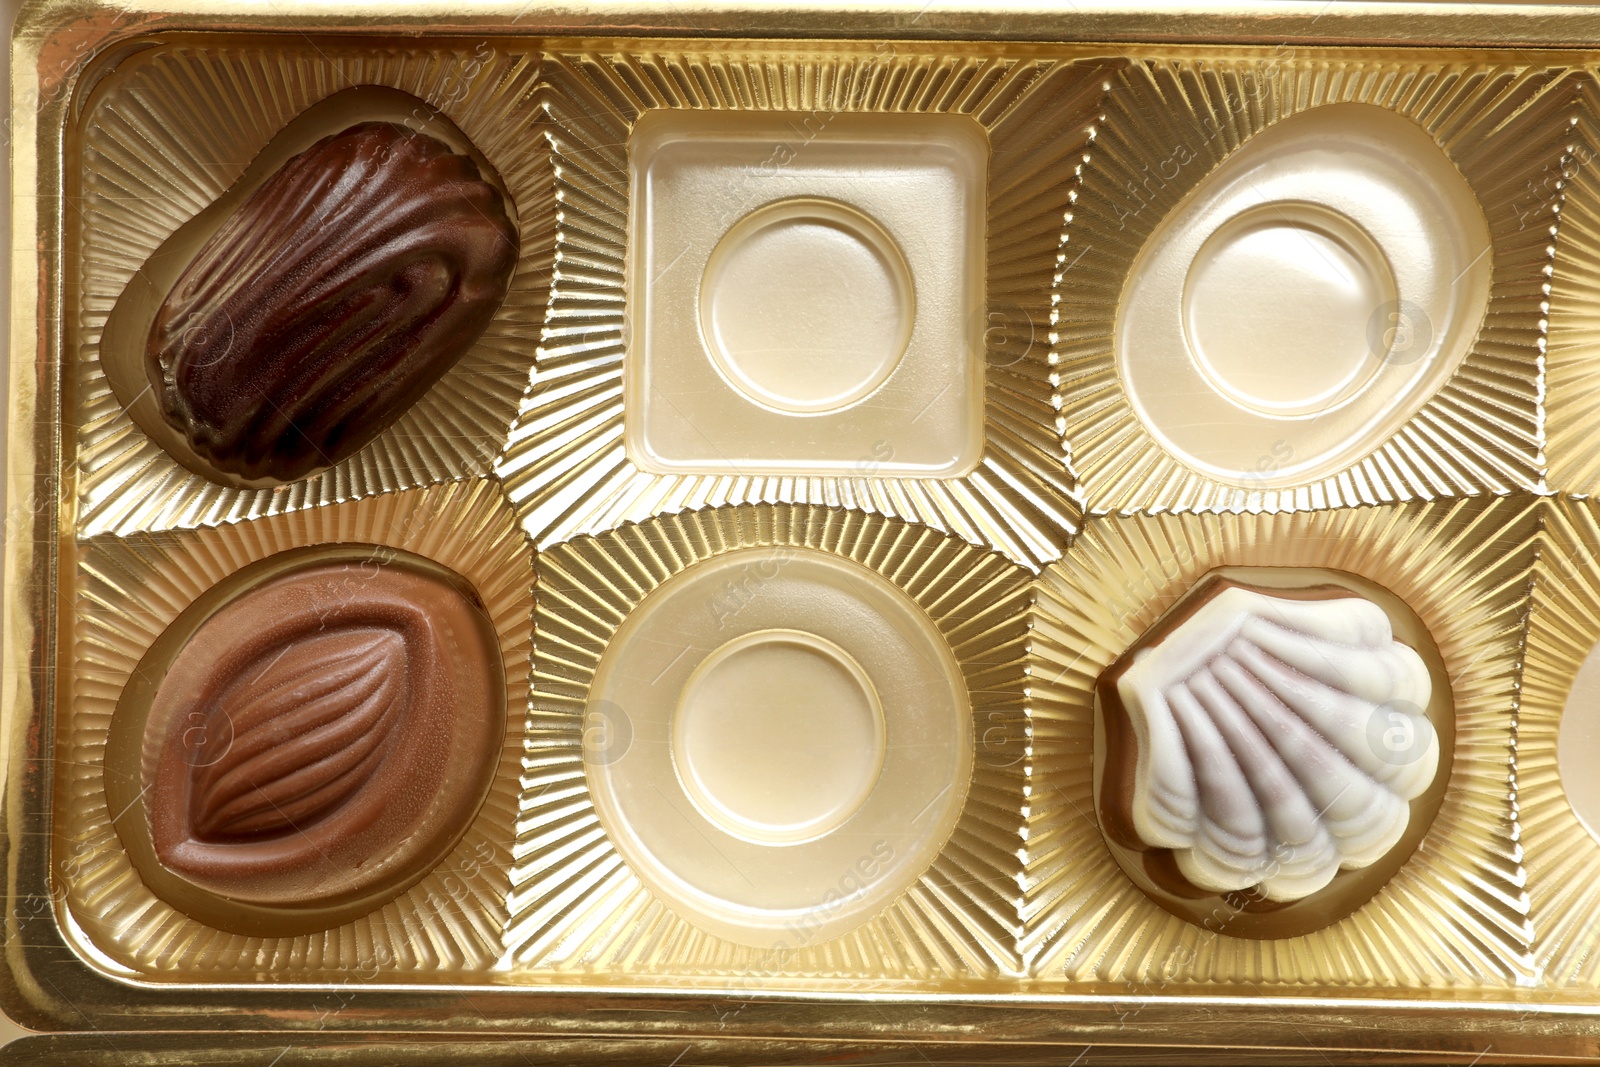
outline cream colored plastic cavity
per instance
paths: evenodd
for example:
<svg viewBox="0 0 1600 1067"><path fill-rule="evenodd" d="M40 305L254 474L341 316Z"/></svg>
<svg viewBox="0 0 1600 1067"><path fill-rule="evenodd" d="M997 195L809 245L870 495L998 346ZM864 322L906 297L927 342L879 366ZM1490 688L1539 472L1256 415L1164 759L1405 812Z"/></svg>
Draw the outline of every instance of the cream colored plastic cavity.
<svg viewBox="0 0 1600 1067"><path fill-rule="evenodd" d="M811 841L839 828L853 816L877 784L885 754L884 713L870 678L850 654L827 640L798 630L774 629L744 635L721 646L701 663L680 696L673 718L672 753L680 781L699 812L737 837L760 845ZM750 752L783 753L783 762L748 758Z"/></svg>
<svg viewBox="0 0 1600 1067"><path fill-rule="evenodd" d="M685 919L728 940L782 952L841 935L894 901L936 857L959 817L972 768L971 709L962 673L941 634L923 610L884 577L844 558L809 549L759 548L727 553L688 569L659 587L634 610L603 658L590 694L590 710L613 722L626 719L633 740L622 754L589 753L585 768L600 821L633 872Z"/></svg>
<svg viewBox="0 0 1600 1067"><path fill-rule="evenodd" d="M1431 137L1411 120L1370 104L1333 104L1291 116L1252 138L1206 177L1151 235L1135 262L1118 308L1115 358L1130 401L1152 434L1183 463L1221 481L1265 488L1314 481L1355 462L1397 431L1451 375L1471 348L1487 305L1493 264L1488 226L1467 182Z"/></svg>
<svg viewBox="0 0 1600 1067"><path fill-rule="evenodd" d="M981 126L966 116L662 111L646 113L630 136L631 242L627 270L631 340L625 389L625 441L631 460L652 473L810 474L956 477L975 468L983 445L984 250L988 143Z"/></svg>
<svg viewBox="0 0 1600 1067"><path fill-rule="evenodd" d="M1574 813L1591 835L1600 840L1600 775L1595 772L1600 763L1600 646L1596 646L1582 662L1564 706L1557 739L1557 765L1562 787Z"/></svg>

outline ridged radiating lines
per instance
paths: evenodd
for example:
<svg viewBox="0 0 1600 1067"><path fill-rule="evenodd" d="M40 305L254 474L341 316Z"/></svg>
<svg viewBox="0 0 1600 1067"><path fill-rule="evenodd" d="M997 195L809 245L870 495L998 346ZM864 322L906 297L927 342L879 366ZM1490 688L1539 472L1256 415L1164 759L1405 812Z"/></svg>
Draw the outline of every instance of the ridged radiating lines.
<svg viewBox="0 0 1600 1067"><path fill-rule="evenodd" d="M1027 572L998 556L926 528L879 516L807 506L780 505L727 508L678 514L563 544L540 554L533 706L528 734L508 946L518 970L665 976L782 976L787 979L864 978L911 981L1016 974L1025 728L1023 696L1028 594ZM603 832L585 786L583 750L587 693L600 657L628 613L653 588L695 562L754 544L811 547L837 553L880 572L922 606L950 644L971 694L978 751L966 803L956 829L933 864L893 905L852 932L819 945L788 937L782 954L738 945L702 932L664 907L628 870Z"/></svg>
<svg viewBox="0 0 1600 1067"><path fill-rule="evenodd" d="M1519 210L1527 212L1547 203L1560 204L1560 222L1553 273L1550 280L1549 335L1545 395L1549 489L1588 497L1600 489L1600 359L1600 299L1596 299L1600 266L1600 84L1592 71L1576 79L1578 106L1571 125L1567 156L1560 168L1552 168L1533 178L1519 196Z"/></svg>
<svg viewBox="0 0 1600 1067"><path fill-rule="evenodd" d="M1546 985L1600 988L1600 956L1595 951L1595 929L1600 920L1600 844L1578 819L1562 787L1557 755L1563 715L1577 673L1600 642L1600 509L1593 500L1556 499L1548 502L1543 544L1528 626L1516 760L1518 809L1525 847L1535 939L1534 956Z"/></svg>

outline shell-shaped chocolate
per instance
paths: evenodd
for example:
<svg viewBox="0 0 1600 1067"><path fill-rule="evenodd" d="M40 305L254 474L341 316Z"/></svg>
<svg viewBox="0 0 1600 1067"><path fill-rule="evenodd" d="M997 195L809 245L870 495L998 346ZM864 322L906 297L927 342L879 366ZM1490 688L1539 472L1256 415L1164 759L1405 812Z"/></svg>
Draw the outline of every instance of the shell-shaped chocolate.
<svg viewBox="0 0 1600 1067"><path fill-rule="evenodd" d="M503 676L493 627L471 588L445 572L389 563L347 561L295 568L237 596L207 618L176 654L151 701L145 727L142 776L151 843L158 863L193 888L229 900L286 910L395 893L436 863L471 822L486 793L505 733Z"/></svg>
<svg viewBox="0 0 1600 1067"><path fill-rule="evenodd" d="M1351 593L1292 598L1240 586L1221 585L1189 615L1134 644L1111 669L1100 698L1127 722L1109 742L1108 762L1127 768L1101 808L1108 832L1141 850L1168 850L1187 885L1214 894L1251 890L1270 902L1295 902L1325 889L1340 870L1359 870L1382 861L1407 833L1413 801L1430 788L1440 764L1440 745L1427 711L1433 686L1426 663L1415 650L1395 638L1383 607Z"/></svg>
<svg viewBox="0 0 1600 1067"><path fill-rule="evenodd" d="M519 238L500 189L482 178L475 162L437 139L387 122L367 122L322 139L288 161L250 194L206 241L170 290L154 317L146 348L146 369L166 420L184 435L196 453L222 471L252 479L294 480L343 460L369 443L427 391L481 335L506 294L519 251Z"/></svg>

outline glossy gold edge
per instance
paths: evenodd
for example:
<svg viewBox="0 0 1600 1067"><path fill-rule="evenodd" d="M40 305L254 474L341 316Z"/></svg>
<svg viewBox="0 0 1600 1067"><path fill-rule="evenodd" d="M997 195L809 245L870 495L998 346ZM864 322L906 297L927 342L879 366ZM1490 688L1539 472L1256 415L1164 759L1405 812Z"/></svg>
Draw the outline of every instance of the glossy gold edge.
<svg viewBox="0 0 1600 1067"><path fill-rule="evenodd" d="M15 294L36 313L13 316L13 351L36 357L13 360L5 621L4 762L8 894L15 906L19 888L46 889L44 834L29 831L47 779L50 724L40 713L53 697L51 590L57 550L52 473L58 454L55 377L47 373L60 349L52 317L59 306L59 169L60 132L67 107L59 79L40 79L39 64L78 57L135 33L197 25L206 15L198 4L186 15L164 16L153 8L46 2L25 8L14 47ZM102 978L65 951L58 932L35 925L21 937L16 906L8 910L1 1002L22 1022L42 1029L222 1027L226 1029L423 1026L458 1032L509 1029L556 1035L643 1033L697 1036L719 1030L735 1040L768 1037L758 1048L789 1046L778 1037L800 1031L828 1041L971 1041L976 1036L969 1013L920 1011L926 996L881 996L882 1005L789 995L779 1011L766 1004L730 1019L727 998L640 996L616 989L609 1004L637 1012L635 1018L597 1022L583 1014L593 1000L550 991L529 1011L527 993L481 995L471 987L447 998L406 996L387 986L317 998L295 991L197 997L187 1004ZM1118 989L1048 997L1016 993L960 997L961 1002L990 1005L978 1034L1020 1042L1134 1044L1191 1034L1195 1007L1230 1005L1227 1043L1313 1050L1326 1047L1396 1049L1427 1042L1435 1051L1500 1056L1593 1054L1599 1046L1591 1030L1600 1013L1593 1004L1509 1002L1503 997L1420 997L1376 1003L1348 998L1154 998ZM1074 38L1191 40L1236 33L1246 15L1276 14L1271 24L1308 42L1391 43L1400 36L1484 45L1558 48L1600 39L1600 7L1355 4L1334 7L1313 29L1307 9L1282 2L1199 13L1194 6L1143 13L1083 4L1072 28ZM346 27L366 33L417 30L434 14L433 32L467 32L499 25L512 5L396 5L398 19L342 7L293 4L264 13L233 12L203 24L212 28ZM757 11L747 3L717 16L722 31L819 36L901 30L915 5L899 3L845 20L826 7ZM654 34L684 23L682 8L636 3L579 11L568 5L541 10L543 30ZM915 36L934 40L958 31L1007 39L1030 27L1040 35L1061 34L1060 8L1031 5L1015 20L996 27L993 11L940 6L917 24ZM568 1056L602 1063L617 1050L604 1043L566 1048ZM793 24L770 28L790 13ZM160 1016L138 1013L160 1005Z"/></svg>
<svg viewBox="0 0 1600 1067"><path fill-rule="evenodd" d="M624 1037L532 1039L504 1038L457 1038L432 1036L407 1042L391 1041L365 1051L390 1067L437 1064L455 1059L489 1058L488 1062L537 1062L558 1057L562 1063L608 1061L668 1065L683 1048L683 1039ZM38 1058L25 1061L32 1065L65 1065L69 1067L124 1067L128 1054L192 1055L198 1063L226 1050L231 1062L271 1067L270 1052L241 1057L236 1043L214 1035L119 1034L117 1051L112 1051L105 1039L92 1035L68 1035L60 1039L36 1038L23 1045ZM1057 1065L1088 1054L1091 1046L1076 1043L1065 1045L1004 1045L975 1041L962 1045L967 1062L1000 1060L1015 1067ZM1328 1064L1328 1056L1315 1052L1289 1052L1279 1049L1237 1051L1209 1046L1187 1050L1183 1062L1193 1065L1249 1065ZM696 1062L705 1066L750 1063L751 1043L734 1040L695 1042ZM1359 1052L1341 1057L1341 1062L1365 1064L1465 1063L1469 1058L1385 1052ZM868 1062L879 1062L885 1055L911 1055L921 1049L905 1042L885 1043L846 1042L827 1046L841 1055L872 1057ZM1164 1062L1152 1055L1162 1050L1101 1045L1093 1046L1095 1064L1120 1065ZM813 1055L817 1046L798 1039L763 1043L759 1049L769 1057ZM1489 1052L1473 1060L1478 1065L1570 1062L1551 1059L1505 1058ZM331 1039L297 1045L297 1050L338 1048ZM160 1062L188 1062L168 1058Z"/></svg>
<svg viewBox="0 0 1600 1067"><path fill-rule="evenodd" d="M965 38L1010 42L1070 38L1086 42L1204 42L1393 45L1425 46L1447 44L1476 47L1583 48L1600 39L1600 4L1346 0L1315 5L1299 0L1209 3L1188 1L1139 5L1108 0L1040 0L1004 4L1000 21L994 5L975 0L875 0L871 5L838 0L765 4L760 0L729 0L723 3L679 3L674 0L473 0L457 4L436 0L398 0L381 8L336 0L288 0L258 7L210 0L181 0L169 4L140 0L118 5L95 0L33 0L24 4L13 37L40 42L81 22L112 17L126 22L120 36L171 29L327 31L369 34L426 30L431 33L532 32L547 36L658 36L812 38L891 37L903 40L945 41Z"/></svg>

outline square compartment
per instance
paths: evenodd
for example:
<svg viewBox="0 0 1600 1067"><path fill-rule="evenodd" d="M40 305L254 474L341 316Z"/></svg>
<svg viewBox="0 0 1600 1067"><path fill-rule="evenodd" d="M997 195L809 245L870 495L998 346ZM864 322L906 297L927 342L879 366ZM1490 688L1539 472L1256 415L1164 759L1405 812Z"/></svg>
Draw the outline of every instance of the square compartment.
<svg viewBox="0 0 1600 1067"><path fill-rule="evenodd" d="M627 276L632 342L625 381L625 443L632 462L654 474L762 474L959 477L976 468L984 448L985 215L989 139L975 120L959 115L690 112L659 110L642 116L629 139L631 251Z"/></svg>

